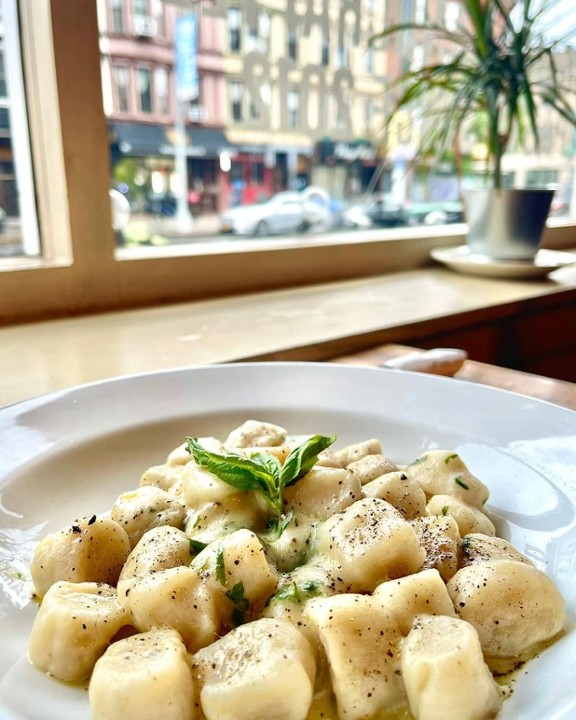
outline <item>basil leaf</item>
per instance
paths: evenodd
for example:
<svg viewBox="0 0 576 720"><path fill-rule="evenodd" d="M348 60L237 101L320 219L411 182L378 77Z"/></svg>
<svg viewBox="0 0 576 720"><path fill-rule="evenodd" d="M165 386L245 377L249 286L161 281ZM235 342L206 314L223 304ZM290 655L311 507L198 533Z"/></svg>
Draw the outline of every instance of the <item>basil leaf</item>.
<svg viewBox="0 0 576 720"><path fill-rule="evenodd" d="M239 610L245 611L249 608L249 601L245 594L244 586L242 581L240 581L234 585L231 590L227 591L225 594L226 597L237 606Z"/></svg>
<svg viewBox="0 0 576 720"><path fill-rule="evenodd" d="M187 447L197 464L213 473L223 481L241 491L255 490L265 494L275 486L275 478L268 468L243 456L232 453L221 455L207 451L199 444L196 438L186 437Z"/></svg>
<svg viewBox="0 0 576 720"><path fill-rule="evenodd" d="M264 469L272 476L276 479L280 474L282 465L281 464L277 457L269 453L262 452L258 452L250 455L250 460Z"/></svg>
<svg viewBox="0 0 576 720"><path fill-rule="evenodd" d="M191 539L189 541L190 547L190 551L193 553L198 553L202 551L207 545L207 544L197 540Z"/></svg>
<svg viewBox="0 0 576 720"><path fill-rule="evenodd" d="M287 458L282 468L280 476L280 490L295 483L312 468L317 461L319 454L335 442L336 436L330 436L314 435L298 447L294 448Z"/></svg>
<svg viewBox="0 0 576 720"><path fill-rule="evenodd" d="M260 494L273 513L276 527L280 534L291 520L283 517L283 492L285 487L294 483L309 471L317 461L319 453L328 447L336 440L336 436L327 436L315 435L294 449L288 456L284 465L272 454L265 452L255 452L250 458L234 453L222 455L208 451L201 446L196 438L186 437L186 447L198 465L206 469L231 486L241 491L254 491Z"/></svg>

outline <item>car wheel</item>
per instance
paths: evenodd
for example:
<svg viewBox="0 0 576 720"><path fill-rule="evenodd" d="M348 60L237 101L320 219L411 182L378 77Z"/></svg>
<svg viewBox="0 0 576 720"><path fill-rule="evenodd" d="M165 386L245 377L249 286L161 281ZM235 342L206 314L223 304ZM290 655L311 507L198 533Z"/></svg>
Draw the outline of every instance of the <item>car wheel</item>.
<svg viewBox="0 0 576 720"><path fill-rule="evenodd" d="M256 226L254 234L258 237L264 237L269 235L270 231L269 224L265 221L261 219Z"/></svg>

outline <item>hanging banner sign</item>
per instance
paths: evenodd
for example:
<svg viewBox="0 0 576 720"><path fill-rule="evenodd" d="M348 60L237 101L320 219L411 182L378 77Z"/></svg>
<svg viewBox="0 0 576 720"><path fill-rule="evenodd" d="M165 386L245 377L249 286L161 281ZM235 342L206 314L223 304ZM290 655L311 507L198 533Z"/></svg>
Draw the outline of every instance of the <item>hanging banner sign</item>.
<svg viewBox="0 0 576 720"><path fill-rule="evenodd" d="M181 102L194 100L198 97L199 91L197 62L198 28L198 21L195 15L189 14L177 19L175 31L176 65L176 75L177 97Z"/></svg>

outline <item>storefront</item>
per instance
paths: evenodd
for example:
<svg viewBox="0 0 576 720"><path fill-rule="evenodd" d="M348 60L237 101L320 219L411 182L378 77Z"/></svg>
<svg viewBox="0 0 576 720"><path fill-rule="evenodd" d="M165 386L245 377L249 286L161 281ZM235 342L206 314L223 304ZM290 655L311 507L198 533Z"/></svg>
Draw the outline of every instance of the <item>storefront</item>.
<svg viewBox="0 0 576 720"><path fill-rule="evenodd" d="M322 186L334 197L338 199L351 199L364 193L368 190L380 189L386 180L385 175L379 165L379 158L377 149L367 140L360 140L347 142L325 138L316 144L311 176L311 184Z"/></svg>
<svg viewBox="0 0 576 720"><path fill-rule="evenodd" d="M283 190L299 190L310 184L311 157L312 153L311 149L297 146L257 145L237 144L230 165L230 172L222 177L227 189L230 206L250 204L262 201Z"/></svg>
<svg viewBox="0 0 576 720"><path fill-rule="evenodd" d="M174 127L155 124L114 122L109 124L111 154L114 182L128 197L134 209L146 212L169 214L174 204L175 160L177 140ZM221 129L188 127L186 149L188 172L188 198L191 210L195 214L217 212L228 204L223 181L222 158L236 155L236 150L227 140Z"/></svg>

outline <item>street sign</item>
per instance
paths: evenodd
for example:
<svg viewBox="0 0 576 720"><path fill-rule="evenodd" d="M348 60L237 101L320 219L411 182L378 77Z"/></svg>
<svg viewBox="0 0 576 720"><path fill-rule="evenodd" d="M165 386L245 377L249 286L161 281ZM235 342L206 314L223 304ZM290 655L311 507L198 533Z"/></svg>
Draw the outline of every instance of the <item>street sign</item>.
<svg viewBox="0 0 576 720"><path fill-rule="evenodd" d="M176 42L176 80L178 100L182 102L197 99L199 92L197 58L198 21L196 15L189 14L177 19L175 36Z"/></svg>

